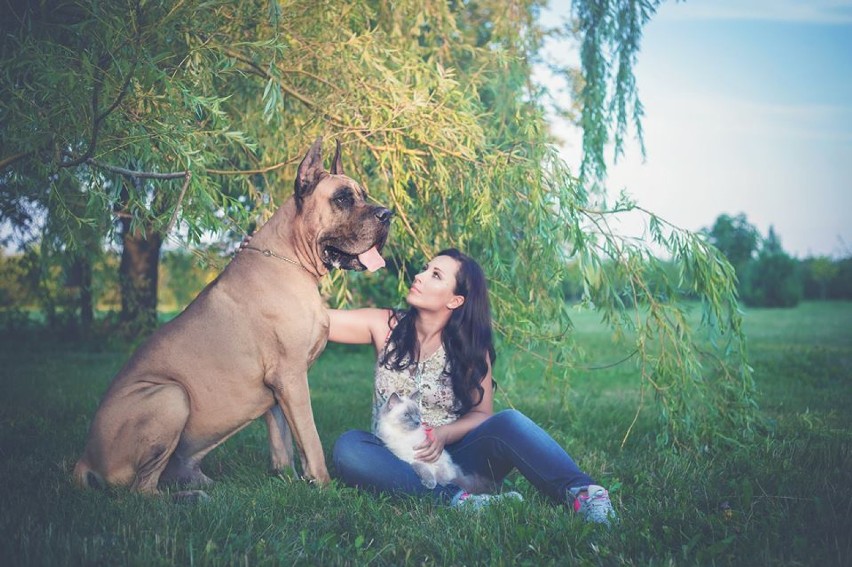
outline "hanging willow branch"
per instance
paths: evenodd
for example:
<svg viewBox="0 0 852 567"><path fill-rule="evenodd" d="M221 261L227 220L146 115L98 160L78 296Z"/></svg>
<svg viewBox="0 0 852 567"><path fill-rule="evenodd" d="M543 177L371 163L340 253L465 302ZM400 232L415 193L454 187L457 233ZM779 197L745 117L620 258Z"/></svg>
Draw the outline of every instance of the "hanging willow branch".
<svg viewBox="0 0 852 567"><path fill-rule="evenodd" d="M609 142L613 143L615 160L622 154L624 141L629 122L635 127L643 157L644 153L642 124L643 108L639 99L634 70L639 52L643 28L654 14L663 0L583 0L572 2L573 10L581 36L581 59L584 81L581 93L583 141L583 158L580 169L580 179L591 181L604 179L607 168L605 150Z"/></svg>

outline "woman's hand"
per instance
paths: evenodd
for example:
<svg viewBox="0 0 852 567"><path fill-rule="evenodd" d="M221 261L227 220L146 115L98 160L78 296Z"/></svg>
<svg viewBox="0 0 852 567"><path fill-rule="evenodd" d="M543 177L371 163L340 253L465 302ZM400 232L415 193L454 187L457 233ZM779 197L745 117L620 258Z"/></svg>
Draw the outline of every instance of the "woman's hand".
<svg viewBox="0 0 852 567"><path fill-rule="evenodd" d="M251 235L246 235L239 245L237 252L238 253L245 249L251 241L252 237Z"/></svg>
<svg viewBox="0 0 852 567"><path fill-rule="evenodd" d="M431 429L427 429L427 439L422 443L414 447L415 451L415 458L420 461L430 463L437 461L440 457L446 444L446 433L442 427Z"/></svg>

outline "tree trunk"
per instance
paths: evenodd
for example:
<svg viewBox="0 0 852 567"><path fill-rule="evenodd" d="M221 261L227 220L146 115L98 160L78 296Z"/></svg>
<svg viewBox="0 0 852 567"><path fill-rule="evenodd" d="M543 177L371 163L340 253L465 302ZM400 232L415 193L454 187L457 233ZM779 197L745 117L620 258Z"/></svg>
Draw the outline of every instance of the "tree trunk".
<svg viewBox="0 0 852 567"><path fill-rule="evenodd" d="M94 308L92 291L93 269L91 261L86 260L82 268L80 295L80 324L84 332L89 331L92 326L94 314Z"/></svg>
<svg viewBox="0 0 852 567"><path fill-rule="evenodd" d="M119 271L119 277L122 301L121 320L127 330L132 333L152 331L157 325L157 294L159 261L162 242L161 235L149 227L131 233L129 218L121 218L123 247Z"/></svg>
<svg viewBox="0 0 852 567"><path fill-rule="evenodd" d="M93 318L93 307L92 284L93 272L92 261L87 257L78 254L74 259L71 265L66 285L79 289L77 299L79 311L79 322L81 330L85 332L91 329Z"/></svg>

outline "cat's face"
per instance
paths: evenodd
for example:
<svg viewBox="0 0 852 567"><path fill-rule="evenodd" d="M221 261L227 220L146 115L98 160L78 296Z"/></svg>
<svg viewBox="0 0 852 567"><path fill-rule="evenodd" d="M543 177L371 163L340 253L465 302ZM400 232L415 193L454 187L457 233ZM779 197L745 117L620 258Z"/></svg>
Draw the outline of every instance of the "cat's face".
<svg viewBox="0 0 852 567"><path fill-rule="evenodd" d="M421 427L421 416L416 397L411 398L393 393L381 408L381 419L388 420L388 422L396 424L404 430L415 430Z"/></svg>

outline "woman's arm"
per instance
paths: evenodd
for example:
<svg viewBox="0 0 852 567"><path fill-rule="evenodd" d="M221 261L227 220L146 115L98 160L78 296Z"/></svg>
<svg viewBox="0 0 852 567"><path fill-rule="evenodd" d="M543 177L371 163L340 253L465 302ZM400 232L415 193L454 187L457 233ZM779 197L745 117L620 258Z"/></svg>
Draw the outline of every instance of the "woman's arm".
<svg viewBox="0 0 852 567"><path fill-rule="evenodd" d="M373 344L378 352L383 346L389 330L389 319L391 311L387 309L365 308L349 310L328 310L329 318L329 333L328 340L332 342L351 344Z"/></svg>
<svg viewBox="0 0 852 567"><path fill-rule="evenodd" d="M432 439L416 449L420 449L414 454L417 459L426 462L434 462L440 457L445 445L454 443L460 440L469 432L493 415L493 385L490 358L486 353L486 358L488 369L486 374L481 383L483 390L482 399L466 413L456 421L435 428L432 433ZM475 397L479 392L473 392Z"/></svg>

